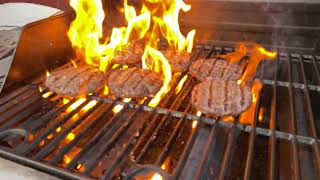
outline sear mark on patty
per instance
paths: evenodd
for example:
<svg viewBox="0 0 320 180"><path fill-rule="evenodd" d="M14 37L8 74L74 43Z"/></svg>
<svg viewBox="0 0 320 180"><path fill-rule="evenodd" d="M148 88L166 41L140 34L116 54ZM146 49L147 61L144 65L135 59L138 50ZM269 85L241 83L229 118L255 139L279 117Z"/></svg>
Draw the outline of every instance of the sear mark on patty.
<svg viewBox="0 0 320 180"><path fill-rule="evenodd" d="M155 72L135 67L134 67L123 70L121 69L111 72L108 79L108 86L111 94L118 98L132 98L149 97L155 95L160 89L163 85L161 75Z"/></svg>
<svg viewBox="0 0 320 180"><path fill-rule="evenodd" d="M62 96L71 97L75 97L92 93L96 93L104 87L106 80L106 74L94 68L87 65L83 65L77 68L70 67L51 72L51 75L47 78L45 83L49 90L58 94Z"/></svg>
<svg viewBox="0 0 320 180"><path fill-rule="evenodd" d="M252 99L252 94L250 90L247 86L241 86L234 81L214 80L208 80L202 82L195 86L192 92L191 97L191 101L194 107L199 111L206 114L211 114L216 116L237 115L244 111L251 105Z"/></svg>
<svg viewBox="0 0 320 180"><path fill-rule="evenodd" d="M237 64L230 64L226 61L221 59L200 59L193 63L189 69L189 74L201 81L210 80L214 80L218 79L225 80L234 80L234 81L238 80L241 76L241 69L239 65Z"/></svg>
<svg viewBox="0 0 320 180"><path fill-rule="evenodd" d="M141 63L141 58L143 54L144 51L143 46L141 43L137 43L137 42L135 43L131 43L124 47L116 53L112 61L113 64L128 65L142 64Z"/></svg>

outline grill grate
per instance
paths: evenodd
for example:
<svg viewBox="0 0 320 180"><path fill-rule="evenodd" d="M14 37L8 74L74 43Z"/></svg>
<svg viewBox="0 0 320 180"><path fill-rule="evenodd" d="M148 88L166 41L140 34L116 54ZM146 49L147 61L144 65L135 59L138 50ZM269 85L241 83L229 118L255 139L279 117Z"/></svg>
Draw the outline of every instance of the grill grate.
<svg viewBox="0 0 320 180"><path fill-rule="evenodd" d="M42 97L46 91L39 93L37 84L31 84L21 88L0 99L0 140L2 145L0 151L1 156L63 178L78 179L110 179L114 177L123 177L128 179L147 173L150 179L154 173L161 174L164 178L203 179L232 179L236 178L251 179L316 179L320 177L320 160L319 145L320 115L316 110L320 102L320 78L319 74L320 62L320 57L281 53L276 61L265 61L260 66L257 77L263 80L264 84L256 109L253 125L245 125L239 124L236 119L232 124L209 116L196 117L196 110L192 108L190 101L190 94L193 86L198 82L189 76L179 94L175 94L175 88L185 74L181 74L176 80L172 89L156 109L147 106L150 99L145 100L143 105L136 100L126 103L119 100L112 100L94 95L90 96L74 110L69 111L68 107L78 100L72 99L67 104L62 103L62 98L53 93L47 98ZM204 45L198 45L193 56L193 60L202 57L208 58L220 53L229 52L233 49ZM90 110L82 111L93 100L98 101ZM259 119L261 106L266 109L261 122ZM114 107L122 106L121 112L113 113ZM197 125L193 128L196 121Z"/></svg>

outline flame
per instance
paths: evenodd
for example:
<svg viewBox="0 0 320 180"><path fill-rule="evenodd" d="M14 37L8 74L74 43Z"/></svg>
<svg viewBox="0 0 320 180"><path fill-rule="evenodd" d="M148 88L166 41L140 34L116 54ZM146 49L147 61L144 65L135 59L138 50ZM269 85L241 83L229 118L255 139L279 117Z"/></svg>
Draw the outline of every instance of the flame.
<svg viewBox="0 0 320 180"><path fill-rule="evenodd" d="M86 112L87 111L89 110L97 104L97 101L95 100L91 100L88 104L84 106L81 110Z"/></svg>
<svg viewBox="0 0 320 180"><path fill-rule="evenodd" d="M168 169L170 164L171 159L170 155L169 158L168 156L162 165L161 164L161 169L166 170L164 169ZM163 179L161 175L157 173L156 173L152 176L151 180L162 180Z"/></svg>
<svg viewBox="0 0 320 180"><path fill-rule="evenodd" d="M47 69L46 74L47 79L50 75L51 75L49 71Z"/></svg>
<svg viewBox="0 0 320 180"><path fill-rule="evenodd" d="M67 139L70 141L72 141L75 137L76 136L72 133L70 133L67 135Z"/></svg>
<svg viewBox="0 0 320 180"><path fill-rule="evenodd" d="M56 128L56 132L59 132L57 133L61 132L62 128L61 127L57 127L59 128Z"/></svg>
<svg viewBox="0 0 320 180"><path fill-rule="evenodd" d="M192 125L193 130L196 126L197 126L198 122L197 120L193 120ZM202 114L200 111L197 111L196 115L200 117Z"/></svg>
<svg viewBox="0 0 320 180"><path fill-rule="evenodd" d="M115 106L112 110L114 114L116 114L122 110L123 109L123 105L119 104ZM127 102L126 103L131 101L131 98L125 98L124 97L123 102Z"/></svg>
<svg viewBox="0 0 320 180"><path fill-rule="evenodd" d="M103 71L108 71L110 63L116 52L129 43L129 40L138 40L144 37L150 26L150 12L145 9L147 8L142 8L140 15L137 15L135 8L127 4L127 0L124 1L125 16L127 23L127 27L113 28L110 37L105 39L103 43L100 41L103 37L103 29L102 25L105 17L101 0L94 0L90 1L86 0L70 0L70 6L76 11L76 18L72 23L68 32L68 35L73 47L81 52L80 56L84 56L86 63L98 67ZM135 33L133 38L130 34Z"/></svg>
<svg viewBox="0 0 320 180"><path fill-rule="evenodd" d="M51 94L52 96L53 92L48 92L42 95L43 98L48 98Z"/></svg>
<svg viewBox="0 0 320 180"><path fill-rule="evenodd" d="M246 46L244 46L246 45L242 43L240 44L239 44L237 48L234 50L236 51L225 55L220 55L216 56L222 58L226 60L230 63L236 63L238 62L247 54L248 50Z"/></svg>
<svg viewBox="0 0 320 180"><path fill-rule="evenodd" d="M74 68L78 68L78 67L77 63L73 60L70 60Z"/></svg>
<svg viewBox="0 0 320 180"><path fill-rule="evenodd" d="M259 111L259 117L258 118L260 122L262 122L264 117L264 113L266 112L266 108L265 107L261 107Z"/></svg>
<svg viewBox="0 0 320 180"><path fill-rule="evenodd" d="M188 77L188 75L185 75L180 81L177 86L175 90L175 94L178 94L181 90L184 84Z"/></svg>
<svg viewBox="0 0 320 180"><path fill-rule="evenodd" d="M232 116L225 116L220 118L222 119L220 120L227 122L233 122L234 121L234 117Z"/></svg>
<svg viewBox="0 0 320 180"><path fill-rule="evenodd" d="M257 100L260 94L260 92L263 86L263 83L261 81L257 80L255 80L252 85L252 90L251 88L252 94L252 103L250 107L244 112L240 115L239 122L239 123L244 124L250 124L252 125L254 121L254 117L255 111L257 104Z"/></svg>
<svg viewBox="0 0 320 180"><path fill-rule="evenodd" d="M73 111L74 110L78 107L87 100L85 99L87 98L81 98L79 99L71 105L68 107L66 111L69 112Z"/></svg>
<svg viewBox="0 0 320 180"><path fill-rule="evenodd" d="M145 52L143 56L142 57L142 65L144 69L150 69L152 70L160 73L160 71L161 71L163 75L163 85L159 92L156 95L149 103L148 105L151 107L155 107L160 101L163 95L167 93L170 89L169 85L171 80L172 76L171 66L168 61L161 52L151 47L147 46L146 47ZM153 66L149 67L151 66L147 64L147 58L150 56L153 61ZM161 62L161 70L160 70L159 65Z"/></svg>
<svg viewBox="0 0 320 180"><path fill-rule="evenodd" d="M109 94L109 88L106 84L103 91L103 95L106 96Z"/></svg>
<svg viewBox="0 0 320 180"><path fill-rule="evenodd" d="M277 55L277 53L268 51L262 47L257 45L254 46L256 47L254 47L247 66L244 73L243 73L242 77L238 80L238 84L245 84L255 73L259 64L262 60L267 59L273 60Z"/></svg>
<svg viewBox="0 0 320 180"><path fill-rule="evenodd" d="M183 0L175 0L167 1L149 0L143 1L142 7L139 14L133 6L128 5L127 0L124 0L123 7L123 11L126 22L126 26L113 28L109 37L104 38L102 25L105 17L101 0L70 0L70 6L76 11L76 18L71 24L68 34L70 40L73 46L80 57L80 59L84 59L87 64L97 67L102 71L106 71L112 68L117 68L117 64L111 66L111 62L115 54L123 48L135 41L144 39L146 45L142 59L142 65L144 69L148 69L160 73L163 78L163 86L153 99L150 101L149 106L155 107L164 95L170 90L169 84L172 77L171 67L168 61L158 49L158 43L161 34L166 39L170 47L178 52L185 51L191 53L196 32L194 28L185 36L180 32L179 17L179 13L182 9L185 13L191 9L191 5L187 5ZM152 58L152 66L147 65L146 58ZM121 68L126 69L127 65ZM107 91L105 87L105 96Z"/></svg>

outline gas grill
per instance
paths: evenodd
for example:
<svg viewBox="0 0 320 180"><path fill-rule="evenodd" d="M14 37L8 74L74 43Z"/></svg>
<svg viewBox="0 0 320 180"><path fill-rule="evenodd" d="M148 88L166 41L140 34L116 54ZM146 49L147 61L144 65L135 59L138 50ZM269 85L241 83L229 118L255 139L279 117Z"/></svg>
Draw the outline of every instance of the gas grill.
<svg viewBox="0 0 320 180"><path fill-rule="evenodd" d="M201 33L191 56L192 61L201 58L208 58L234 51L232 44L241 41L254 41L279 52L276 61L262 61L255 76L264 83L254 114L252 125L239 124L237 116L233 122L227 122L209 115L198 116L190 101L191 92L197 81L189 75L181 89L177 91L180 82L187 74L183 73L176 76L173 81L173 86L157 107L148 107L149 98L143 100L133 99L129 102L119 99L113 100L93 93L81 102L76 98L66 101L55 93L48 93L43 84L46 70L73 66L69 61L74 55L66 34L69 24L73 17L73 13L64 13L29 25L22 29L13 30L21 33L19 42L14 54L14 60L0 98L0 157L8 159L58 177L68 179L159 179L158 175L163 179L320 179L320 148L319 144L320 122L320 112L317 108L320 104L320 56L317 56L317 42L312 35L319 37L319 27L308 26L261 25L250 23L215 22L214 35ZM266 7L265 12L276 12L288 5L284 3L257 4L234 2L216 2L214 6L235 8L234 4L240 3L243 11L257 7ZM193 27L194 19L202 14L192 13L182 19L187 25L183 28ZM289 3L291 11L306 13L308 4L300 9L297 3ZM210 20L206 19L196 23L203 28L198 32L207 32L206 28L211 28ZM293 39L299 36L300 42L282 42L289 33ZM192 7L204 8L213 6L209 0ZM317 13L312 7L309 13ZM276 36L276 41L267 41ZM308 37L303 34L312 32ZM246 35L246 39L238 34ZM74 109L69 108L76 103ZM39 86L44 88L39 92ZM109 11L114 15L114 11Z"/></svg>

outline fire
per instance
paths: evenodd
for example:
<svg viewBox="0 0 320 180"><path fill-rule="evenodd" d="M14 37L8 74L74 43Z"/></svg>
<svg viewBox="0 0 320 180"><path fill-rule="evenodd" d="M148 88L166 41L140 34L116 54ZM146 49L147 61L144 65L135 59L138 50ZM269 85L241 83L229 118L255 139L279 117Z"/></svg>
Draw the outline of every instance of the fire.
<svg viewBox="0 0 320 180"><path fill-rule="evenodd" d="M262 122L264 117L264 113L266 112L266 108L265 107L261 107L259 111L259 117L258 118L260 122Z"/></svg>
<svg viewBox="0 0 320 180"><path fill-rule="evenodd" d="M192 128L194 129L197 125L198 124L197 120L194 120L192 123ZM199 111L198 110L196 115L200 117L200 116L203 114Z"/></svg>
<svg viewBox="0 0 320 180"><path fill-rule="evenodd" d="M239 123L244 124L250 124L252 125L254 121L255 111L256 107L258 102L257 101L260 94L260 92L263 86L263 83L261 81L257 80L255 80L252 85L252 103L250 107L246 111L241 114L239 119Z"/></svg>
<svg viewBox="0 0 320 180"><path fill-rule="evenodd" d="M91 101L80 110L87 112L85 111L88 111L89 110L97 104L97 101L95 100L93 100Z"/></svg>
<svg viewBox="0 0 320 180"><path fill-rule="evenodd" d="M70 60L74 68L78 68L78 67L77 63L73 60Z"/></svg>
<svg viewBox="0 0 320 180"><path fill-rule="evenodd" d="M169 168L170 160L171 162L171 157L170 156L167 158L166 159L162 165L161 164L161 169L163 169L164 170ZM157 173L156 173L152 176L151 180L162 180L163 179L161 175Z"/></svg>
<svg viewBox="0 0 320 180"><path fill-rule="evenodd" d="M248 62L248 64L245 70L245 71L241 77L238 82L240 84L245 84L255 73L259 64L262 60L267 59L273 60L277 55L277 53L268 51L262 47L257 45L254 46L256 47L254 47Z"/></svg>
<svg viewBox="0 0 320 180"><path fill-rule="evenodd" d="M185 75L180 81L177 86L175 90L175 94L178 94L181 90L184 84L188 77L188 75Z"/></svg>
<svg viewBox="0 0 320 180"><path fill-rule="evenodd" d="M49 71L46 71L46 76L47 78L51 75Z"/></svg>
<svg viewBox="0 0 320 180"><path fill-rule="evenodd" d="M66 111L69 112L73 111L74 110L78 107L87 100L85 99L87 98L81 98L79 99L71 105L68 107Z"/></svg>
<svg viewBox="0 0 320 180"><path fill-rule="evenodd" d="M248 50L246 46L244 46L246 45L242 43L240 44L239 44L235 51L235 52L230 53L226 55L221 55L217 56L220 57L226 60L230 63L236 63L238 62L247 54Z"/></svg>
<svg viewBox="0 0 320 180"><path fill-rule="evenodd" d="M118 105L115 106L112 110L114 114L116 114L122 110L123 109L123 105L118 104ZM131 98L125 98L124 97L123 102L130 102L131 100Z"/></svg>
<svg viewBox="0 0 320 180"><path fill-rule="evenodd" d="M47 98L54 93L52 92L47 92L41 96L44 98ZM43 90L41 87L41 86L38 87L40 94Z"/></svg>
<svg viewBox="0 0 320 180"><path fill-rule="evenodd" d="M158 93L156 95L149 103L148 105L152 107L155 107L160 101L163 95L167 93L170 89L169 85L172 77L171 65L169 63L161 52L153 48L147 46L144 54L142 58L143 62L142 65L144 69L150 69L160 73L161 71L163 75L163 82L164 82L162 87ZM151 66L147 64L147 59L150 55L151 57L154 62L153 61L153 66L149 67ZM162 69L160 71L159 65L161 62L161 67Z"/></svg>
<svg viewBox="0 0 320 180"><path fill-rule="evenodd" d="M149 0L144 1L139 14L133 6L128 5L127 0L124 0L123 11L126 22L126 26L113 28L109 37L103 38L103 29L102 25L105 18L101 0L86 1L88 0L70 0L70 6L76 11L76 18L72 23L68 32L69 39L81 58L88 64L97 67L103 71L107 71L111 68L115 68L120 65L116 65L111 66L111 62L115 54L130 43L139 40L143 40L146 44L142 60L142 67L162 74L163 80L163 86L153 99L150 101L149 106L155 107L164 95L171 89L170 84L172 76L171 66L168 61L158 49L158 43L161 35L166 39L171 49L180 52L185 51L191 53L196 30L192 30L185 36L180 32L179 17L179 13L182 9L185 13L191 9L191 5L187 5L183 0L159 1ZM151 64L147 64L147 58L151 59ZM105 87L104 95L109 94ZM121 68L126 69L127 65Z"/></svg>

